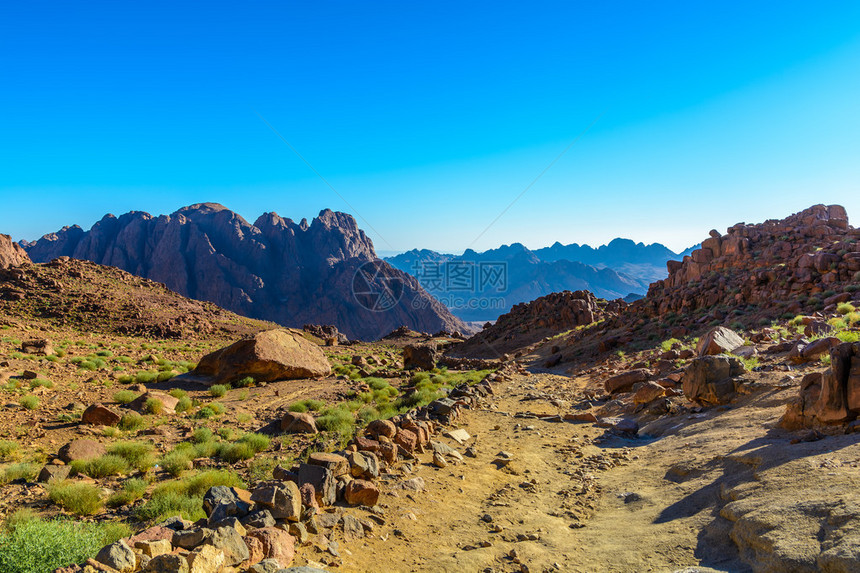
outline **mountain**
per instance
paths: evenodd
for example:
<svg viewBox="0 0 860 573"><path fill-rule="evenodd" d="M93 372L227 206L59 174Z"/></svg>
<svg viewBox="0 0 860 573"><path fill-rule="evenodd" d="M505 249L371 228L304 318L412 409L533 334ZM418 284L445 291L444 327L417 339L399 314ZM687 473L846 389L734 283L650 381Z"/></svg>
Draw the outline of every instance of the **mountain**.
<svg viewBox="0 0 860 573"><path fill-rule="evenodd" d="M461 256L443 254L428 250L414 250L386 259L392 266L416 276L425 288L447 305L456 316L468 321L494 320L517 304L530 301L553 292L587 290L601 298L612 299L645 294L649 284L667 277L666 262L670 260L680 260L684 254L677 254L660 244L646 245L626 239L615 239L609 244L595 249L586 245L563 245L557 243L551 247L531 251L518 242L479 253L468 248ZM475 289L451 289L445 282L450 274L464 271L470 268L475 274ZM480 280L482 271L489 273L494 269L505 277L504 287L500 289L498 284L483 285Z"/></svg>
<svg viewBox="0 0 860 573"><path fill-rule="evenodd" d="M191 298L208 301L244 316L300 327L305 323L334 324L350 338L374 340L402 325L421 331L465 331L466 326L423 290L417 280L376 258L373 244L350 215L325 209L309 224L306 219L297 224L274 213L264 213L252 224L220 204L206 203L185 207L170 215L155 216L134 210L119 217L107 215L86 232L76 225L45 236L33 243L21 242L33 262L45 262L65 255L117 268L165 284L168 288Z"/></svg>

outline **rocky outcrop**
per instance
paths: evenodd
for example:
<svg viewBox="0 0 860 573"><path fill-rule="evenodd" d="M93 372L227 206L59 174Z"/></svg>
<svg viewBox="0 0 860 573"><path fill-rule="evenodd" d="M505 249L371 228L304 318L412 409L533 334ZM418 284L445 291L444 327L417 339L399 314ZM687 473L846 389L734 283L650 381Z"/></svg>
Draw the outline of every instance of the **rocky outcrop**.
<svg viewBox="0 0 860 573"><path fill-rule="evenodd" d="M788 405L786 412L780 422L781 426L787 429L811 428L825 426L842 425L857 419L860 414L860 343L843 343L830 350L831 365L828 371L808 373L802 380L800 393L798 397Z"/></svg>
<svg viewBox="0 0 860 573"><path fill-rule="evenodd" d="M744 309L744 314L768 318L787 313L797 314L819 310L837 302L832 296L857 297L856 291L845 290L860 279L860 230L850 227L845 209L837 205L817 205L781 220L770 220L753 226L741 223L729 228L725 235L713 230L701 246L681 262L671 260L667 264L670 277L652 284L640 308L651 316L665 316L671 314L691 314L704 310L713 312L708 318L723 320L728 318L727 309Z"/></svg>
<svg viewBox="0 0 860 573"><path fill-rule="evenodd" d="M728 403L735 395L736 390L735 379L746 371L744 365L738 358L724 355L716 355L714 356L706 356L693 360L684 373L682 381L684 395L691 401L704 405L716 405Z"/></svg>
<svg viewBox="0 0 860 573"><path fill-rule="evenodd" d="M414 278L377 260L372 243L350 215L324 210L310 223L304 220L297 224L274 213L265 213L252 224L220 204L206 203L185 207L172 214L155 217L143 212L131 212L119 217L108 215L85 232L79 227L67 227L24 246L35 263L66 256L112 266L158 282L183 295L210 302L243 315L298 328L305 324L333 324L350 338L376 339L404 323L419 331L464 330L466 326L450 314L442 304L426 294ZM355 290L365 292L364 299L357 298ZM358 273L368 263L368 273ZM356 289L356 281L366 281Z"/></svg>
<svg viewBox="0 0 860 573"><path fill-rule="evenodd" d="M30 258L26 252L19 244L12 241L9 235L0 234L0 269L4 269L21 265L30 262Z"/></svg>
<svg viewBox="0 0 860 573"><path fill-rule="evenodd" d="M209 384L229 384L249 376L257 382L320 377L330 374L331 370L329 363L319 346L306 339L300 331L286 330L273 330L260 333L251 338L238 341L203 357L193 371L186 375L188 379L200 379Z"/></svg>

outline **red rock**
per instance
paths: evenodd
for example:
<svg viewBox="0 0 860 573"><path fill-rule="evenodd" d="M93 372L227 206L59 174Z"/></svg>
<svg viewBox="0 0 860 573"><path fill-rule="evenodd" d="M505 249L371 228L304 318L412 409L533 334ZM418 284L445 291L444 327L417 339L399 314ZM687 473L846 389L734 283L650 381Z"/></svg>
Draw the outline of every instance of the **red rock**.
<svg viewBox="0 0 860 573"><path fill-rule="evenodd" d="M316 434L318 431L313 416L307 413L290 412L286 412L281 420L280 425L282 431L293 433L307 433Z"/></svg>
<svg viewBox="0 0 860 573"><path fill-rule="evenodd" d="M398 453L396 445L389 442L380 443L380 445L378 452L380 455L387 463L392 464L396 462L398 458Z"/></svg>
<svg viewBox="0 0 860 573"><path fill-rule="evenodd" d="M353 440L359 451L368 451L375 452L379 451L380 447L380 443L378 441L363 437L357 437Z"/></svg>
<svg viewBox="0 0 860 573"><path fill-rule="evenodd" d="M314 485L310 483L304 483L299 489L302 507L320 509L320 506L317 500L316 491Z"/></svg>
<svg viewBox="0 0 860 573"><path fill-rule="evenodd" d="M99 457L107 452L105 446L98 442L88 439L76 439L63 446L58 453L58 457L63 461L67 463L77 460L87 460Z"/></svg>
<svg viewBox="0 0 860 573"><path fill-rule="evenodd" d="M140 532L135 535L125 539L126 543L131 547L134 547L136 543L141 542L164 540L172 541L174 530L160 526L154 526Z"/></svg>
<svg viewBox="0 0 860 573"><path fill-rule="evenodd" d="M16 242L12 242L10 235L0 234L0 269L4 269L30 263L30 258L21 246Z"/></svg>
<svg viewBox="0 0 860 573"><path fill-rule="evenodd" d="M389 420L373 420L366 428L366 434L372 437L384 436L390 438L394 438L397 433L397 428L395 424Z"/></svg>
<svg viewBox="0 0 860 573"><path fill-rule="evenodd" d="M93 425L116 426L122 417L115 411L100 404L93 404L84 411L81 418L81 423Z"/></svg>
<svg viewBox="0 0 860 573"><path fill-rule="evenodd" d="M345 500L351 505L359 505L372 506L377 503L380 493L378 487L372 482L366 480L356 479L348 483L345 492Z"/></svg>
<svg viewBox="0 0 860 573"><path fill-rule="evenodd" d="M633 398L634 403L639 404L643 404L648 403L664 395L665 393L665 388L656 382L645 381L635 391Z"/></svg>
<svg viewBox="0 0 860 573"><path fill-rule="evenodd" d="M284 568L289 567L293 560L295 554L294 539L288 532L272 526L249 531L247 537L258 539L262 545L264 558L269 558L274 559Z"/></svg>
<svg viewBox="0 0 860 573"><path fill-rule="evenodd" d="M590 412L583 412L581 413L569 413L563 415L563 420L568 421L582 422L591 423L596 423L598 420L594 413Z"/></svg>
<svg viewBox="0 0 860 573"><path fill-rule="evenodd" d="M308 464L318 465L329 469L334 477L337 477L349 473L349 464L346 458L337 454L322 452L314 452L309 455Z"/></svg>
<svg viewBox="0 0 860 573"><path fill-rule="evenodd" d="M243 562L243 569L253 566L263 560L265 556L263 544L259 538L247 535L242 538L248 549L249 554L249 558Z"/></svg>
<svg viewBox="0 0 860 573"><path fill-rule="evenodd" d="M418 437L413 431L409 430L401 429L394 438L394 442L402 447L410 453L414 451L418 444Z"/></svg>
<svg viewBox="0 0 860 573"><path fill-rule="evenodd" d="M646 381L650 375L650 371L641 368L615 375L605 381L604 386L606 391L611 394L617 392L630 391L635 383Z"/></svg>
<svg viewBox="0 0 860 573"><path fill-rule="evenodd" d="M729 328L718 326L709 331L708 333L701 337L697 346L697 352L698 356L714 355L728 353L737 348L744 345L744 339Z"/></svg>

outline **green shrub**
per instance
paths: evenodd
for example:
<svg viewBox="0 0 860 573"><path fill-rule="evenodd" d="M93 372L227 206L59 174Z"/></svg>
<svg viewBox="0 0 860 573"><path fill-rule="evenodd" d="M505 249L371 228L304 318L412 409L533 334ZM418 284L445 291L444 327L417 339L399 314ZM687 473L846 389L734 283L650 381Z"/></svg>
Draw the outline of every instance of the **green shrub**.
<svg viewBox="0 0 860 573"><path fill-rule="evenodd" d="M854 343L860 341L860 332L852 331L843 331L836 333L835 337L843 342L847 342Z"/></svg>
<svg viewBox="0 0 860 573"><path fill-rule="evenodd" d="M33 395L26 395L21 398L20 402L23 407L29 410L36 410L39 406L39 400L37 396Z"/></svg>
<svg viewBox="0 0 860 573"><path fill-rule="evenodd" d="M369 405L365 405L358 410L358 418L362 424L362 425L366 425L375 420L380 419L380 414L378 410L374 407Z"/></svg>
<svg viewBox="0 0 860 573"><path fill-rule="evenodd" d="M193 454L193 447L188 448L178 448L164 455L159 462L160 467L174 477L179 477L185 471L191 468L191 458Z"/></svg>
<svg viewBox="0 0 860 573"><path fill-rule="evenodd" d="M184 519L195 520L205 516L202 507L202 500L204 495L211 487L221 485L232 487L241 487L245 485L235 473L223 470L211 470L177 480L164 482L155 489L150 499L137 510L136 514L138 518L144 521L159 521L175 515L181 515Z"/></svg>
<svg viewBox="0 0 860 573"><path fill-rule="evenodd" d="M294 403L289 406L287 410L294 412L303 413L309 411L318 411L325 406L325 402L320 400L312 399L306 399Z"/></svg>
<svg viewBox="0 0 860 573"><path fill-rule="evenodd" d="M268 436L258 433L247 433L240 438L239 442L248 444L253 450L256 453L262 452L269 448L271 441Z"/></svg>
<svg viewBox="0 0 860 573"><path fill-rule="evenodd" d="M176 372L171 370L169 371L163 371L158 374L156 379L158 383L167 381L176 376Z"/></svg>
<svg viewBox="0 0 860 573"><path fill-rule="evenodd" d="M143 497L148 486L148 481L138 478L129 478L123 484L123 489L112 494L108 499L106 503L109 507L119 507L128 505Z"/></svg>
<svg viewBox="0 0 860 573"><path fill-rule="evenodd" d="M135 380L138 383L146 384L154 382L157 378L158 374L154 372L142 371L136 375Z"/></svg>
<svg viewBox="0 0 860 573"><path fill-rule="evenodd" d="M856 309L852 303L844 302L837 305L837 312L841 315L846 315L855 311Z"/></svg>
<svg viewBox="0 0 860 573"><path fill-rule="evenodd" d="M29 382L30 389L32 390L38 387L44 387L50 389L54 387L53 382L45 379L39 378L35 378Z"/></svg>
<svg viewBox="0 0 860 573"><path fill-rule="evenodd" d="M255 382L255 379L253 377L247 376L233 383L232 386L236 388L240 388L252 386Z"/></svg>
<svg viewBox="0 0 860 573"><path fill-rule="evenodd" d="M336 433L343 437L351 437L354 432L355 426L355 419L352 413L344 408L335 407L323 410L322 415L316 419L316 425L321 430Z"/></svg>
<svg viewBox="0 0 860 573"><path fill-rule="evenodd" d="M212 396L218 398L225 396L230 388L229 385L217 384L209 387L208 393Z"/></svg>
<svg viewBox="0 0 860 573"><path fill-rule="evenodd" d="M130 468L129 463L125 458L115 454L106 454L90 460L76 460L72 462L71 467L75 472L85 474L95 479L98 479L114 475L118 475L128 473Z"/></svg>
<svg viewBox="0 0 860 573"><path fill-rule="evenodd" d="M192 441L195 443L199 443L211 441L214 439L213 433L210 429L205 427L202 427L195 430L192 435Z"/></svg>
<svg viewBox="0 0 860 573"><path fill-rule="evenodd" d="M29 463L18 463L9 465L4 468L0 468L0 485L18 480L23 480L27 482L33 482L40 471L40 467L35 464Z"/></svg>
<svg viewBox="0 0 860 573"><path fill-rule="evenodd" d="M218 455L227 462L232 464L236 462L253 458L256 453L253 448L249 443L237 442L230 444L222 444L218 449Z"/></svg>
<svg viewBox="0 0 860 573"><path fill-rule="evenodd" d="M187 396L182 396L184 397L180 397L177 403L174 408L175 412L179 413L187 411L191 409L192 403L191 399Z"/></svg>
<svg viewBox="0 0 860 573"><path fill-rule="evenodd" d="M0 462L4 462L13 460L17 458L20 446L16 441L0 440Z"/></svg>
<svg viewBox="0 0 860 573"><path fill-rule="evenodd" d="M101 498L100 489L94 485L83 483L75 483L67 480L49 483L47 487L50 500L70 512L79 515L92 515L99 512L102 508L103 503Z"/></svg>
<svg viewBox="0 0 860 573"><path fill-rule="evenodd" d="M7 531L0 534L0 573L43 573L82 562L93 556L103 547L131 534L131 530L127 525L115 522L103 523L89 523L77 522L64 519L44 520L37 517L16 518L14 513L7 521Z"/></svg>
<svg viewBox="0 0 860 573"><path fill-rule="evenodd" d="M121 430L128 431L135 431L141 429L146 426L146 421L143 416L136 412L128 412L122 416L118 426Z"/></svg>
<svg viewBox="0 0 860 573"><path fill-rule="evenodd" d="M169 394L173 397L179 399L184 398L182 397L187 397L188 395L186 391L179 388L175 388L170 390Z"/></svg>
<svg viewBox="0 0 860 573"><path fill-rule="evenodd" d="M161 414L164 409L164 405L161 400L153 397L146 400L144 404L144 412L148 414L157 415Z"/></svg>
<svg viewBox="0 0 860 573"><path fill-rule="evenodd" d="M151 443L145 442L119 442L113 445L108 449L108 453L116 455L125 459L131 467L140 471L146 471L155 464L154 447Z"/></svg>
<svg viewBox="0 0 860 573"><path fill-rule="evenodd" d="M127 404L131 402L138 397L139 394L130 390L120 390L113 395L113 400L120 404Z"/></svg>

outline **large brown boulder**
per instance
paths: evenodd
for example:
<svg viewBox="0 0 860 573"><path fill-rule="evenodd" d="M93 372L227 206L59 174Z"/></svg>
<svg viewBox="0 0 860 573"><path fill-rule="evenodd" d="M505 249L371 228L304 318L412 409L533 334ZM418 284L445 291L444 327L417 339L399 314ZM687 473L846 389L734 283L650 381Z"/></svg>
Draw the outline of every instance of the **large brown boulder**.
<svg viewBox="0 0 860 573"><path fill-rule="evenodd" d="M204 356L197 366L190 374L192 378L201 378L209 384L231 383L248 376L253 377L256 382L323 377L331 373L330 365L320 347L306 339L301 332L290 329L278 329L261 332L252 338L242 340Z"/></svg>
<svg viewBox="0 0 860 573"><path fill-rule="evenodd" d="M10 267L19 266L25 263L29 263L30 259L26 252L18 243L12 241L10 235L0 234L0 269L5 269Z"/></svg>
<svg viewBox="0 0 860 573"><path fill-rule="evenodd" d="M404 347L403 352L404 368L408 369L412 368L416 368L428 371L436 368L438 357L438 352L436 344L432 342L431 343L408 345Z"/></svg>
<svg viewBox="0 0 860 573"><path fill-rule="evenodd" d="M731 329L721 326L714 328L706 334L700 338L697 348L697 356L717 355L731 352L735 349L744 345L744 339Z"/></svg>
<svg viewBox="0 0 860 573"><path fill-rule="evenodd" d="M636 369L615 375L605 381L604 385L606 392L610 393L630 391L634 384L648 380L650 375L650 371L646 369Z"/></svg>
<svg viewBox="0 0 860 573"><path fill-rule="evenodd" d="M781 426L788 429L843 424L856 419L860 413L860 343L842 343L830 350L831 365L829 370L821 373L813 373L806 375L802 381L800 395L788 406L785 414L780 422Z"/></svg>
<svg viewBox="0 0 860 573"><path fill-rule="evenodd" d="M741 375L746 371L742 361L732 356L718 355L716 356L705 356L694 360L685 370L682 381L684 395L691 401L705 405L715 405L728 403L735 396L735 389L734 378Z"/></svg>

